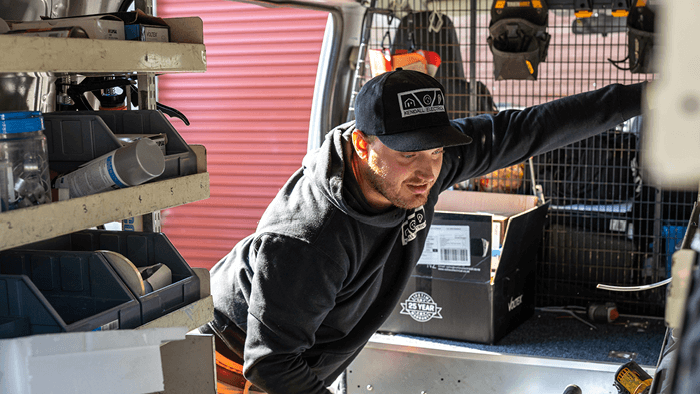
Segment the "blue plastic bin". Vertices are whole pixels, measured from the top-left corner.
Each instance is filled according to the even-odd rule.
[[[0,337],[9,337],[48,333],[136,328],[141,324],[140,304],[101,254],[81,251],[42,251],[22,249],[14,249],[0,253],[0,318],[4,318],[0,327]]]
[[[139,297],[134,295],[141,307],[141,324],[144,324],[198,300],[200,287],[199,279],[191,268],[163,233],[123,231],[85,230],[28,245],[23,247],[44,250],[88,251],[103,250],[108,250],[119,253],[127,258],[137,267],[145,267],[160,263],[164,264],[172,271],[172,284]]]

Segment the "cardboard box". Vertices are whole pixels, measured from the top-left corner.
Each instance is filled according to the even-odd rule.
[[[124,21],[125,36],[126,40],[130,40],[154,42],[169,42],[169,27],[166,21],[162,18],[145,14],[142,10],[139,10],[127,12],[117,12],[111,14]]]
[[[43,29],[63,27],[79,27],[83,29],[90,39],[107,39],[124,40],[124,22],[117,17],[109,15],[92,15],[94,16],[51,19],[37,21],[12,23],[11,30]]]
[[[141,24],[132,24],[130,25],[125,25],[125,37],[127,40],[131,40],[153,42],[169,42],[169,30],[168,26],[149,25]]]
[[[111,35],[107,37],[100,37],[99,32],[84,28],[90,38],[126,39],[125,29],[137,29],[141,35],[144,27],[156,29],[167,29],[167,37],[169,42],[178,43],[203,44],[203,21],[200,17],[161,18],[144,14],[141,10],[130,12],[118,12],[77,17],[50,19],[32,22],[12,21],[6,21],[12,30],[20,30],[24,31],[28,29],[37,30],[55,29],[61,26],[77,26],[83,29],[87,24],[94,28],[116,22],[119,27],[119,35]],[[166,36],[161,34],[156,37],[146,37],[145,41],[159,41]],[[137,27],[127,27],[134,25]],[[142,38],[135,38],[141,40]]]
[[[549,203],[537,206],[537,197],[507,194],[458,191],[446,191],[440,197],[423,253],[404,292],[399,303],[380,331],[493,344],[532,315],[534,311],[536,256]]]
[[[203,21],[198,17],[168,18],[162,18],[145,14],[140,10],[137,11],[119,12],[108,14],[115,16],[124,21],[125,29],[132,29],[131,25],[139,25],[153,27],[163,27],[168,29],[168,42],[180,43],[203,44]],[[151,37],[148,41],[156,41],[155,37]]]

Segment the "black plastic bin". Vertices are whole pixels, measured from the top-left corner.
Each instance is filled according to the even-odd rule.
[[[95,111],[73,112],[53,112],[43,114],[47,140],[50,169],[60,174],[72,172],[83,164],[121,147],[122,145],[117,136],[121,134],[165,134],[167,141],[165,148],[165,172],[154,180],[160,180],[195,174],[197,170],[196,156],[194,152],[160,111],[154,110],[134,110],[132,111]]]
[[[16,249],[0,253],[0,339],[34,334],[135,328],[141,324],[141,315],[139,302],[100,253],[80,251],[64,251]]]
[[[141,325],[176,310],[193,302],[199,300],[200,282],[197,276],[163,233],[93,230],[85,230],[32,244],[22,247],[44,250],[78,250],[85,251],[108,250],[121,254],[127,258],[137,267],[144,267],[161,263],[167,266],[172,272],[172,284],[139,297],[135,296],[141,306]]]

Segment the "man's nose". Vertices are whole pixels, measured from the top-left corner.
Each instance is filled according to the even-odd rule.
[[[431,182],[435,180],[436,176],[435,170],[433,167],[433,162],[429,159],[423,158],[420,163],[416,171],[416,175],[422,180],[426,182]]]
[[[433,176],[431,171],[419,171],[417,174],[419,179],[425,183],[429,183],[434,181],[435,177]]]

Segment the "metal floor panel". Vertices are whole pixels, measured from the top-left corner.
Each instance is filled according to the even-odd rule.
[[[584,394],[617,394],[617,390],[613,385],[615,373],[622,363],[595,362],[553,358],[525,356],[492,352],[410,338],[375,335],[353,363],[349,366],[347,376],[347,394],[367,393],[434,394],[468,393],[473,394],[506,394],[510,393],[527,394],[561,394],[570,383],[578,385]],[[652,377],[655,366],[642,366]]]

